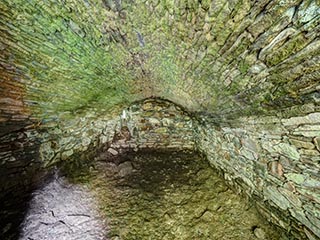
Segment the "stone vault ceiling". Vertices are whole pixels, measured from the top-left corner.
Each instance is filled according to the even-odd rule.
[[[150,97],[161,97],[177,103],[192,111],[198,111],[230,118],[245,114],[247,115],[263,113],[309,102],[319,103],[320,51],[320,0],[277,0],[273,1],[231,0],[200,1],[169,0],[137,1],[105,0],[2,0],[0,4],[0,50],[0,64],[1,78],[0,99],[1,123],[9,121],[14,129],[19,123],[37,120],[48,121],[59,118],[63,113],[74,114],[89,108],[99,111],[109,111],[128,104],[133,101]]]

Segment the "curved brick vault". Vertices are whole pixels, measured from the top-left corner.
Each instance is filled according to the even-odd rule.
[[[192,0],[188,1],[178,0],[125,1],[113,0],[48,0],[2,0],[0,4],[0,195],[2,199],[9,198],[35,181],[39,169],[46,165],[65,160],[74,155],[108,142],[119,125],[121,111],[145,99],[166,99],[192,118],[193,139],[195,147],[206,155],[212,166],[222,171],[226,180],[254,199],[269,220],[281,226],[300,238],[320,239],[320,38],[320,0],[268,0],[264,1],[240,0]]]

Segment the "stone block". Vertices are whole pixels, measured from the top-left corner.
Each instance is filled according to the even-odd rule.
[[[264,188],[263,192],[265,199],[270,200],[278,207],[282,209],[282,210],[286,210],[292,206],[292,204],[280,193],[276,187],[272,186],[268,186]]]
[[[298,140],[296,139],[291,139],[289,140],[291,144],[298,148],[310,149],[314,149],[315,147],[315,145],[311,142]]]
[[[289,158],[294,160],[298,160],[300,159],[300,155],[295,146],[285,143],[281,143],[273,147],[274,150],[280,154],[285,156]]]
[[[284,173],[284,170],[282,164],[277,161],[271,161],[270,163],[269,161],[268,168],[270,173],[275,176],[282,177]]]
[[[312,189],[317,190],[320,192],[320,176],[319,174],[319,179],[310,178],[312,177],[306,179],[302,184],[302,186],[307,187]]]
[[[316,150],[302,149],[300,149],[298,150],[301,155],[314,156],[319,156],[320,154],[320,152]]]
[[[302,203],[300,199],[298,194],[296,194],[289,190],[285,188],[280,187],[279,189],[278,187],[279,192],[284,195],[286,199],[290,202],[292,206],[296,208],[300,208],[302,207]]]
[[[320,122],[320,113],[314,112],[316,113],[311,113],[305,116],[301,117],[292,117],[288,119],[283,119],[282,122],[284,126],[297,126],[303,124],[315,124]]]
[[[298,16],[297,18],[300,23],[306,23],[310,21],[320,14],[320,10],[319,5],[316,1],[311,1],[309,4],[307,1],[302,4],[301,4],[298,10]]]
[[[301,223],[310,229],[316,236],[320,237],[320,229],[318,227],[314,226],[306,216],[305,212],[301,210],[295,209],[291,209],[289,210],[293,217],[294,217]]]
[[[302,125],[295,129],[293,133],[295,135],[301,135],[307,137],[320,137],[320,125]]]
[[[114,150],[116,149],[110,148],[106,151],[110,152],[113,156],[115,156],[119,154],[118,151]]]
[[[40,155],[40,156],[43,162],[51,161],[55,155],[55,152],[53,148],[52,149],[52,145],[51,142],[45,142],[47,143],[42,143],[40,146],[40,151],[39,149]]]
[[[257,154],[251,151],[244,148],[243,147],[240,151],[240,155],[244,156],[246,159],[251,160],[257,160],[258,158]]]
[[[306,181],[306,176],[302,175],[304,174],[289,173],[288,174],[284,174],[285,176],[288,180],[293,182],[297,184],[301,184],[304,183],[305,179]]]

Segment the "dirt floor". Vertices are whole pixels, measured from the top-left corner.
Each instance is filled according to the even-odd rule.
[[[121,157],[101,159],[98,163],[88,169],[81,168],[70,171],[67,179],[58,175],[44,187],[35,192],[29,211],[23,225],[21,239],[32,239],[37,240],[48,239],[84,239],[141,240],[146,239],[155,240],[159,239],[168,240],[201,240],[255,240],[259,239],[272,240],[286,239],[280,232],[265,221],[250,204],[232,191],[204,159],[192,153],[174,152],[167,153],[151,152],[125,154]]]

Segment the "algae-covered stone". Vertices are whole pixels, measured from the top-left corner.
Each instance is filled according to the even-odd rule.
[[[304,1],[303,4],[300,5],[298,12],[298,18],[299,22],[304,23],[308,22],[316,17],[320,15],[320,10],[319,3],[316,2],[318,1]]]
[[[314,112],[316,113],[311,113],[305,116],[299,117],[292,117],[288,119],[283,119],[282,122],[285,126],[295,125],[297,126],[301,124],[315,124],[320,122],[320,113]]]
[[[306,187],[308,187],[314,189],[319,189],[320,191],[320,179],[309,178],[305,180],[302,185]]]
[[[154,126],[160,126],[161,124],[160,120],[155,118],[149,118],[148,121]]]
[[[254,229],[254,235],[259,239],[264,239],[262,240],[266,239],[266,235],[263,229],[262,229],[258,227]]]
[[[302,207],[302,203],[300,199],[298,194],[295,194],[291,191],[287,189],[283,188],[279,188],[279,190],[288,200],[292,205],[293,207],[298,208]]]
[[[320,137],[320,125],[302,125],[304,126],[300,126],[294,130],[293,134],[297,135],[301,135],[307,137]]]

